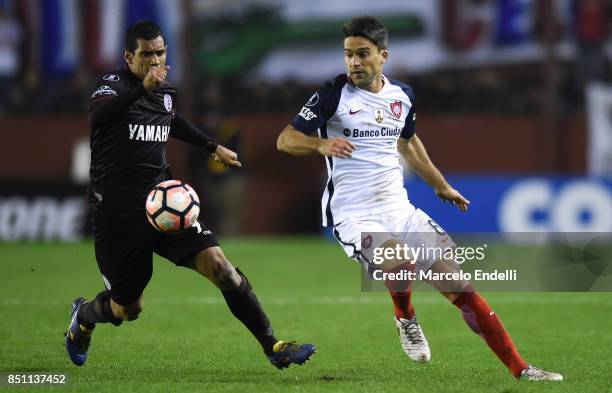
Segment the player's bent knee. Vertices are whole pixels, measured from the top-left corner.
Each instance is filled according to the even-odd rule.
[[[231,289],[239,286],[241,281],[240,277],[235,269],[227,259],[219,247],[211,247],[200,252],[196,260],[196,264],[195,269],[201,274],[205,276],[210,280],[218,287],[222,289]]]
[[[436,274],[437,280],[425,280],[446,297],[450,302],[454,302],[457,296],[463,292],[472,290],[471,284],[465,280],[456,278],[460,271],[459,265],[455,262],[451,260],[438,260],[431,266],[431,271]]]
[[[225,290],[230,289],[238,288],[240,284],[241,279],[233,266],[226,260],[220,261],[214,265],[213,282],[220,288]]]
[[[415,267],[415,263],[411,260],[401,256],[391,253],[391,255],[387,255],[383,258],[382,262],[376,262],[384,271],[389,272],[396,270],[411,270]],[[401,247],[404,245],[402,243],[394,239],[392,239],[383,243],[379,248],[381,250],[394,249],[397,247]]]

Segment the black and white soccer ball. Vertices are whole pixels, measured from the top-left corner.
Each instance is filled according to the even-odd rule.
[[[146,201],[146,215],[149,221],[154,228],[162,232],[169,233],[179,232],[195,225],[200,211],[200,204],[198,195],[190,185],[178,180],[167,180],[156,185],[150,192]]]

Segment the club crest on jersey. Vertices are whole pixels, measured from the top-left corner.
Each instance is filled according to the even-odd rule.
[[[374,111],[374,117],[377,122],[381,124],[384,119],[384,108],[375,108]]]
[[[391,114],[398,119],[401,117],[402,111],[402,105],[401,101],[396,101],[392,103],[390,103]]]
[[[169,113],[172,109],[172,99],[170,95],[168,94],[164,94],[164,106],[165,108]]]

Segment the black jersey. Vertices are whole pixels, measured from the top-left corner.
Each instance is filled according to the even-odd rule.
[[[106,213],[141,214],[144,208],[146,196],[155,184],[167,177],[168,164],[166,160],[165,145],[171,131],[171,124],[175,115],[175,98],[176,92],[173,86],[166,84],[150,93],[145,91],[142,81],[128,70],[118,70],[102,76],[99,80],[91,96],[89,109],[91,130],[91,165],[90,169],[91,185],[90,199],[100,202]],[[115,105],[110,112],[96,118],[91,115],[101,110],[101,106],[113,99],[117,102],[123,101],[119,108]]]

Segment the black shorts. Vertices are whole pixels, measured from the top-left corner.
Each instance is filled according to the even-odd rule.
[[[200,223],[200,227],[193,227],[176,234],[165,234],[155,230],[147,220],[143,210],[142,216],[128,217],[108,217],[97,215],[94,220],[95,252],[99,269],[103,276],[106,287],[110,290],[112,300],[121,305],[127,305],[138,299],[151,279],[153,267],[153,252],[169,260],[178,266],[192,267],[196,256],[201,250],[219,245],[212,232]]]

